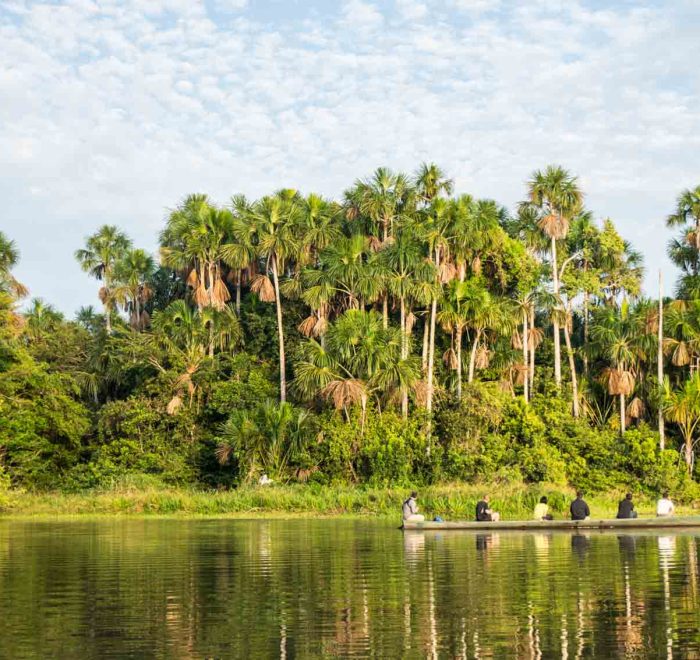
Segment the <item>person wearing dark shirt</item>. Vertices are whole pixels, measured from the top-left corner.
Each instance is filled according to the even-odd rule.
[[[637,518],[637,513],[634,509],[634,505],[632,501],[632,497],[631,493],[627,493],[624,499],[620,502],[618,506],[617,519],[632,519]]]
[[[590,516],[590,510],[587,504],[583,499],[583,494],[581,491],[577,491],[575,500],[571,503],[570,508],[571,520],[584,520]]]
[[[476,522],[488,522],[492,521],[496,522],[500,520],[500,515],[489,508],[489,496],[485,495],[476,505]]]

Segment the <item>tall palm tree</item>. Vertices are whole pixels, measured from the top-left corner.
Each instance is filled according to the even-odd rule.
[[[550,243],[553,289],[555,297],[559,297],[559,281],[557,253],[557,242],[565,238],[568,232],[570,219],[580,210],[583,195],[578,187],[576,178],[566,170],[558,166],[550,165],[544,171],[536,170],[528,184],[528,200],[540,211],[539,228],[550,239]],[[561,356],[559,319],[553,317],[554,347],[554,363],[555,381],[557,388],[561,389]]]
[[[144,330],[150,320],[148,313],[145,309],[145,305],[152,296],[152,287],[150,282],[155,270],[155,264],[153,259],[144,249],[128,249],[117,263],[114,270],[114,276],[116,283],[114,294],[115,300],[122,304],[130,319],[130,323],[133,328],[139,330]]]
[[[103,225],[97,232],[87,238],[85,248],[80,249],[75,252],[75,257],[83,270],[104,284],[99,291],[99,296],[105,308],[105,321],[107,333],[111,334],[112,329],[111,320],[111,315],[115,305],[114,290],[114,270],[117,263],[131,246],[131,240],[120,230],[116,226],[108,225]]]
[[[280,401],[285,402],[287,389],[286,374],[286,360],[283,321],[283,311],[280,292],[280,279],[289,261],[298,256],[301,248],[299,225],[300,201],[299,196],[294,190],[284,189],[272,196],[264,197],[252,206],[250,218],[255,230],[255,241],[258,255],[264,260],[264,272],[256,276],[251,283],[251,288],[263,302],[275,302],[278,332],[280,388]]]
[[[251,214],[251,206],[246,198],[242,195],[236,195],[231,199],[232,216],[231,233],[226,242],[221,249],[221,258],[232,270],[236,287],[235,300],[236,313],[240,316],[241,306],[241,292],[243,275],[245,272],[250,280],[250,268],[256,257],[254,241],[254,225],[249,222]]]

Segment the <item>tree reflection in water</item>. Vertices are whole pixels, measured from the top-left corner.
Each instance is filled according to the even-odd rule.
[[[107,656],[172,657],[318,657],[322,656],[435,657],[700,657],[697,537],[692,534],[548,533],[398,532],[392,524],[362,520],[224,521],[127,520],[91,522],[0,522],[0,635],[3,657],[66,657],[99,658]]]

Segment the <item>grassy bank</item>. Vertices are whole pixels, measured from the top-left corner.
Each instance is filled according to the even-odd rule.
[[[227,491],[213,491],[133,487],[122,487],[107,491],[91,491],[71,494],[58,492],[38,493],[11,490],[0,494],[0,513],[4,516],[123,515],[230,516],[248,517],[263,516],[336,516],[340,515],[398,517],[409,488],[326,487],[307,485],[274,486],[248,487]],[[504,519],[529,519],[534,505],[541,495],[548,495],[555,518],[565,517],[574,491],[556,486],[512,484],[503,485],[443,484],[420,489],[419,502],[421,510],[429,516],[439,515],[446,519],[472,519],[476,502],[484,492],[490,493],[493,508],[501,512]],[[613,517],[623,493],[611,492],[586,497],[594,517]],[[640,496],[635,499],[640,516],[653,515],[654,501]],[[678,512],[693,513],[691,507],[681,507]]]

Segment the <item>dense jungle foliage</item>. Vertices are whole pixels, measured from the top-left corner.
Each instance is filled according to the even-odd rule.
[[[166,217],[157,260],[115,226],[101,226],[74,255],[85,272],[96,280],[101,309],[83,308],[70,320],[38,298],[20,307],[28,292],[11,273],[19,258],[14,242],[0,233],[0,487],[73,490],[108,486],[135,475],[150,475],[160,483],[220,488],[257,480],[264,472],[277,481],[395,485],[457,481],[519,481],[577,485],[592,490],[630,486],[651,491],[667,486],[688,500],[696,494],[694,450],[700,411],[700,187],[682,193],[666,223],[681,229],[668,251],[682,273],[673,299],[649,300],[641,296],[642,260],[609,219],[595,220],[573,175],[555,165],[534,173],[514,214],[492,200],[454,194],[452,184],[436,165],[422,165],[413,177],[383,169],[351,185],[339,202],[284,189],[252,202],[239,195],[222,207],[200,194],[188,196]]]

